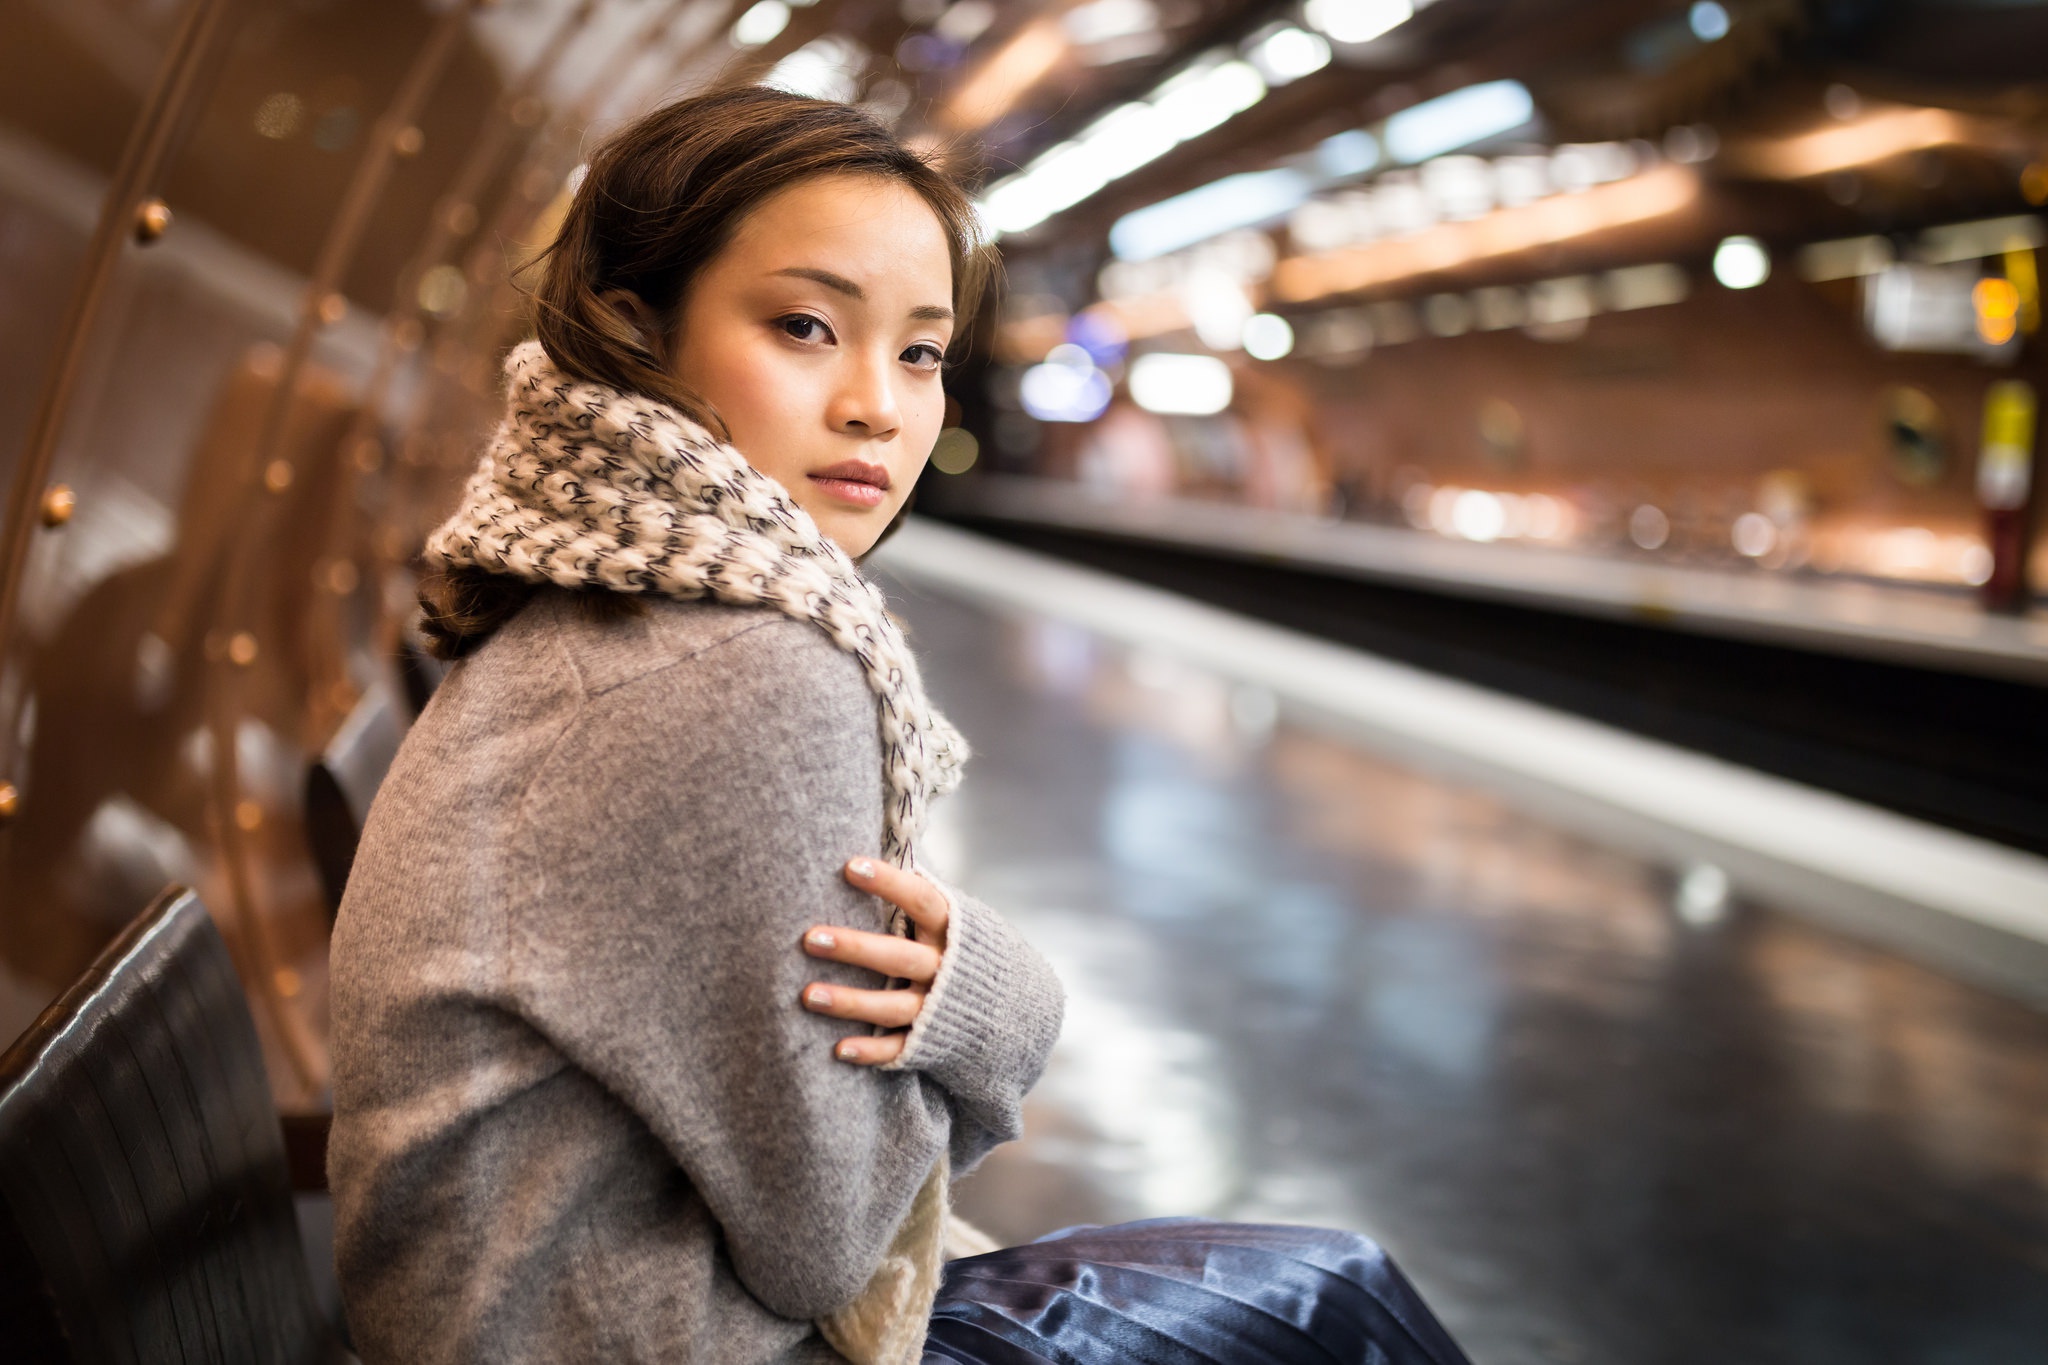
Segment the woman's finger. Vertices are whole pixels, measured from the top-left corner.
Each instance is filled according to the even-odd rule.
[[[880,896],[903,910],[926,937],[942,942],[948,925],[950,908],[947,898],[933,883],[919,874],[901,869],[879,859],[857,857],[846,863],[845,876],[849,882],[859,888]]]
[[[816,926],[805,934],[803,942],[806,951],[813,956],[870,969],[886,977],[928,984],[937,976],[941,953],[930,945],[893,935],[879,934],[830,926]]]
[[[924,999],[924,992],[909,990],[870,990],[812,982],[805,990],[802,997],[804,1006],[815,1013],[893,1028],[907,1027],[916,1019]]]
[[[843,1039],[835,1046],[834,1055],[838,1060],[859,1065],[882,1065],[896,1060],[902,1052],[907,1034],[897,1033],[879,1036],[856,1036]]]

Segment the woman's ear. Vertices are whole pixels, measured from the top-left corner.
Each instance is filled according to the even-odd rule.
[[[627,289],[613,289],[600,294],[600,301],[617,313],[635,333],[644,349],[655,356],[662,352],[658,343],[660,330],[652,309],[640,296]]]

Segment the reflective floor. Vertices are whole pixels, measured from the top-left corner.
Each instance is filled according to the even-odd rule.
[[[1072,997],[1063,1043],[1031,1103],[1029,1132],[963,1186],[963,1212],[1007,1240],[1074,1223],[1179,1213],[1334,1224],[1366,1231],[1390,1247],[1480,1365],[1795,1365],[2048,1362],[2048,1017],[1756,905],[1717,901],[1709,876],[1686,880],[1557,832],[1482,791],[1451,785],[1278,720],[1274,700],[1046,620],[1000,620],[920,586],[890,585],[940,703],[978,747],[968,783],[942,810],[931,861],[1009,913],[1058,966]]]

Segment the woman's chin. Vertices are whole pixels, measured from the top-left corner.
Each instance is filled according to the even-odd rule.
[[[835,506],[826,507],[813,506],[805,508],[824,535],[849,556],[857,560],[873,548],[888,524],[894,508],[857,511]]]

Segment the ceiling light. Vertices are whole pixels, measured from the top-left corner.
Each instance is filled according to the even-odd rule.
[[[1324,38],[1297,27],[1289,26],[1277,30],[1256,43],[1246,55],[1270,85],[1277,87],[1318,71],[1330,62],[1332,55],[1330,45]]]
[[[1726,36],[1731,29],[1732,19],[1726,8],[1715,0],[1698,0],[1690,8],[1688,15],[1689,26],[1696,37],[1703,42],[1714,42]]]
[[[1154,31],[1159,27],[1159,14],[1152,0],[1091,0],[1066,12],[1060,21],[1068,37],[1077,45],[1091,46]]]
[[[829,35],[818,38],[783,57],[762,80],[762,84],[813,98],[838,102],[850,102],[859,93],[860,77],[867,63],[867,54],[860,46],[845,38]]]
[[[1382,143],[1395,162],[1417,163],[1514,130],[1530,122],[1536,112],[1529,92],[1519,81],[1501,80],[1470,86],[1401,111],[1387,120]]]
[[[1292,351],[1294,343],[1293,329],[1285,318],[1269,313],[1259,313],[1245,321],[1242,333],[1242,347],[1254,359],[1268,361],[1283,358]]]
[[[1969,133],[1963,118],[1947,110],[1934,108],[1894,109],[1843,125],[1746,149],[1743,160],[1765,175],[1787,179],[1804,178],[1843,170],[1910,152],[1966,141]]]
[[[1223,361],[1211,356],[1163,353],[1149,353],[1133,360],[1128,382],[1132,400],[1145,410],[1160,414],[1208,416],[1223,411],[1231,401],[1233,391],[1231,371]]]
[[[959,0],[943,12],[932,27],[941,36],[963,45],[970,44],[990,27],[997,17],[995,6],[987,0]]]
[[[1678,211],[1695,202],[1699,182],[1691,170],[1667,165],[1624,181],[1495,212],[1480,220],[1446,225],[1405,238],[1391,238],[1323,254],[1299,256],[1281,262],[1271,283],[1276,298],[1298,301],[1374,287],[1513,254]]]
[[[1149,260],[1239,228],[1250,227],[1290,213],[1306,201],[1313,187],[1308,176],[1288,167],[1231,176],[1127,214],[1111,226],[1109,243],[1117,258],[1129,261]]]
[[[1245,61],[1212,58],[1184,70],[1157,88],[1148,101],[1130,103],[1115,109],[1070,140],[1042,153],[1022,171],[995,185],[979,204],[984,218],[996,236],[1025,231],[1166,153],[1178,144],[1200,135],[1262,99],[1268,87],[1256,69]]]
[[[744,48],[757,47],[770,41],[781,33],[788,23],[791,16],[790,7],[781,0],[759,0],[735,21],[730,31],[730,39],[734,46]]]
[[[1089,422],[1100,416],[1108,408],[1113,389],[1107,376],[1091,365],[1076,366],[1056,361],[1049,361],[1029,368],[1021,378],[1019,397],[1024,410],[1032,417],[1047,422]]]
[[[1739,290],[1757,287],[1768,279],[1771,266],[1768,250],[1756,238],[1748,236],[1732,236],[1723,240],[1716,249],[1713,259],[1713,271],[1717,280],[1726,287]]]
[[[1068,41],[1057,23],[1043,18],[1026,26],[995,52],[963,85],[947,104],[944,117],[946,124],[959,131],[981,128],[1003,116],[1068,53]]]
[[[1381,37],[1412,18],[1416,8],[1412,0],[1307,0],[1304,12],[1309,23],[1338,43],[1361,44]]]

